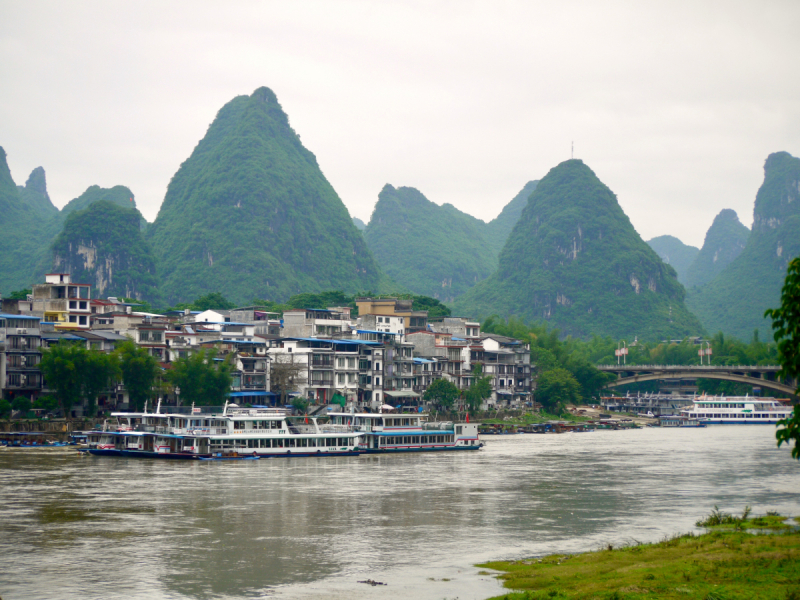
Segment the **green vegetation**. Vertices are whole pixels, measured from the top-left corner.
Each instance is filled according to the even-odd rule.
[[[481,365],[475,365],[472,372],[473,376],[473,380],[470,386],[464,392],[463,396],[466,409],[470,412],[475,413],[479,410],[482,403],[492,395],[491,383],[493,378],[490,376],[483,376]]]
[[[572,374],[564,368],[556,367],[542,372],[537,379],[536,398],[546,410],[560,413],[567,404],[578,404],[581,400],[581,386]]]
[[[441,378],[433,381],[424,393],[423,398],[426,402],[430,402],[440,411],[446,412],[451,410],[460,394],[459,390],[453,383],[445,379]]]
[[[764,515],[751,517],[751,506],[746,506],[741,516],[738,516],[722,511],[715,505],[713,511],[704,518],[696,522],[696,526],[711,529],[735,529],[740,531],[753,530],[784,530],[797,529],[799,520],[785,517],[774,511],[769,511]]]
[[[724,209],[715,218],[705,237],[703,246],[689,267],[682,281],[687,288],[702,286],[714,279],[719,274],[740,255],[746,244],[750,234],[750,230],[740,222],[736,213],[730,209]]]
[[[29,287],[33,281],[33,273],[51,239],[40,225],[41,220],[40,211],[33,203],[27,202],[22,198],[16,185],[13,180],[7,163],[5,151],[0,147],[0,213],[2,217],[3,231],[0,237],[0,293],[5,294],[13,290]]]
[[[298,414],[306,414],[309,406],[310,406],[310,401],[306,398],[301,396],[297,396],[291,399],[290,404]]]
[[[395,188],[387,184],[381,191],[369,223],[364,231],[365,240],[384,272],[397,283],[419,293],[449,302],[463,293],[477,282],[489,276],[496,266],[496,257],[488,248],[484,233],[487,224],[447,204],[440,206],[428,200],[418,190],[408,187]]]
[[[360,231],[362,231],[366,228],[366,224],[360,219],[356,217],[352,217],[353,224],[354,224],[356,228]]]
[[[12,410],[12,405],[9,401],[4,398],[0,398],[0,418],[9,418]]]
[[[787,275],[781,293],[781,304],[779,308],[766,310],[765,316],[772,318],[774,331],[774,338],[778,344],[782,368],[781,376],[794,378],[797,382],[800,378],[800,258],[795,258],[790,262]],[[800,460],[800,405],[795,404],[791,418],[778,421],[779,428],[776,434],[778,446],[793,441],[792,457]]]
[[[85,397],[89,402],[88,409],[90,415],[94,415],[98,395],[120,377],[122,373],[117,355],[103,353],[95,349],[88,350],[80,343],[62,342],[42,350],[41,370],[48,383],[49,387],[55,391],[55,398],[64,414],[68,415],[73,405],[81,403]]]
[[[37,167],[31,173],[25,185],[17,188],[22,201],[32,207],[37,212],[39,217],[45,219],[49,219],[58,214],[58,210],[53,204],[47,191],[45,170],[41,167]]]
[[[133,341],[126,341],[117,348],[114,354],[119,358],[122,374],[122,378],[129,395],[129,403],[132,411],[142,411],[145,401],[149,399],[159,373],[159,367],[155,358],[148,353],[146,349],[137,347]]]
[[[736,531],[715,531],[701,535],[685,534],[653,544],[640,544],[614,549],[610,544],[606,549],[574,555],[555,555],[510,562],[491,562],[477,566],[505,572],[500,576],[506,587],[519,591],[496,597],[511,600],[589,599],[628,600],[651,598],[698,598],[708,600],[742,600],[756,598],[767,600],[795,600],[800,597],[800,532],[795,530],[768,535],[757,535]]]
[[[338,288],[350,293],[366,289],[379,289],[383,282],[379,269],[343,203],[321,171],[313,154],[304,148],[272,90],[261,87],[250,96],[237,96],[220,110],[206,134],[172,178],[158,216],[146,232],[156,253],[166,301],[171,304],[183,302],[213,290],[222,290],[235,303],[242,304],[257,296],[281,303],[294,294]]]
[[[581,160],[569,160],[555,167],[538,184],[501,253],[497,272],[471,289],[454,303],[455,312],[485,318],[495,313],[505,318],[513,315],[531,322],[547,322],[564,334],[587,338],[593,333],[650,340],[702,334],[700,322],[684,307],[684,287],[677,281],[674,269],[662,262],[658,256],[638,235],[612,193]]]
[[[231,359],[233,355],[229,354],[224,360],[216,360],[217,354],[216,349],[204,349],[196,352],[185,358],[180,358],[172,363],[171,368],[167,374],[167,379],[176,390],[180,390],[179,396],[182,403],[187,404],[191,402],[200,405],[222,405],[228,398],[232,381],[231,373],[233,369]]]
[[[506,205],[497,217],[486,225],[486,231],[484,236],[491,249],[496,261],[499,256],[507,240],[516,224],[519,220],[523,211],[527,205],[530,196],[536,188],[538,184],[538,180],[527,182],[520,192]]]
[[[126,296],[153,302],[158,301],[158,283],[155,260],[149,245],[140,232],[141,215],[137,209],[120,206],[106,199],[91,202],[87,208],[68,213],[63,229],[53,243],[52,248],[54,268],[59,272],[71,273],[73,281],[94,283],[94,294],[102,297],[113,296]]]
[[[393,281],[417,293],[451,302],[477,283],[490,275],[496,268],[498,254],[518,219],[537,183],[532,181],[506,206],[498,217],[488,224],[447,204],[440,206],[430,201],[418,190],[408,187],[395,188],[387,184],[381,191],[369,223],[364,231],[365,238],[382,269]]]
[[[748,339],[756,328],[763,338],[769,334],[769,321],[763,317],[765,310],[778,304],[781,287],[789,261],[800,254],[800,191],[797,186],[800,179],[800,159],[783,152],[770,154],[765,163],[765,177],[756,197],[753,229],[741,254],[720,274],[702,288],[690,290],[687,303],[708,331],[722,331],[742,339]]]
[[[8,294],[7,299],[14,300],[26,300],[28,295],[32,294],[32,289],[28,288],[27,289],[17,290],[12,292]]]
[[[684,244],[681,240],[673,236],[667,235],[662,235],[648,241],[647,244],[657,253],[664,263],[672,266],[676,271],[678,280],[685,285],[687,271],[694,260],[700,251],[698,248]]]

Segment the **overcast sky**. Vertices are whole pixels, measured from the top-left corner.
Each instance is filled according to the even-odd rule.
[[[435,203],[448,203],[488,221],[531,179],[539,179],[574,151],[610,187],[644,240],[667,233],[699,247],[714,216],[723,208],[733,208],[748,227],[767,154],[781,149],[800,156],[800,5],[799,1],[535,2],[432,2],[197,2],[50,2],[0,0],[0,145],[6,149],[14,181],[23,185],[33,167],[45,167],[51,199],[60,207],[92,185],[129,185],[146,219],[155,219],[171,177],[191,152],[224,102],[265,85],[276,93],[291,122],[352,214],[367,222],[382,185],[414,186]]]

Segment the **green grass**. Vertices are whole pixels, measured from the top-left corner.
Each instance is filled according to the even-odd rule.
[[[754,598],[766,600],[800,600],[800,532],[793,530],[767,535],[755,535],[740,531],[714,531],[701,535],[685,534],[653,544],[645,544],[615,549],[610,546],[603,550],[575,555],[555,555],[519,561],[486,563],[477,566],[504,572],[500,575],[505,587],[518,591],[496,597],[512,600],[567,599],[628,600],[650,598],[669,599],[740,600]]]
[[[761,530],[776,530],[797,529],[798,518],[791,519],[774,512],[768,512],[764,515],[750,517],[751,508],[747,506],[740,517],[720,511],[716,505],[713,511],[704,519],[697,521],[696,526],[711,529]]]
[[[483,424],[523,425],[542,423],[559,420],[564,421],[577,422],[585,422],[591,420],[590,418],[565,412],[559,415],[548,413],[543,411],[538,413],[527,413],[512,419],[503,419],[505,418],[493,419],[489,418],[479,420]]]

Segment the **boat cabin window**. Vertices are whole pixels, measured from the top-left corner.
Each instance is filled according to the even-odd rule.
[[[245,421],[238,420],[234,420],[236,421],[233,421],[233,426],[234,430],[241,430],[245,429]]]

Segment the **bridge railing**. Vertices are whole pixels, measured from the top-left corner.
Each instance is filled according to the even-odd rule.
[[[778,371],[782,368],[777,365],[676,365],[652,364],[617,365],[613,364],[611,365],[597,365],[598,370],[621,371],[652,370],[685,370],[708,371]]]

